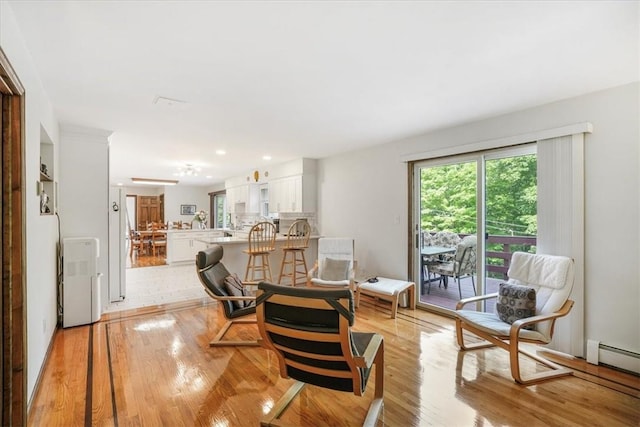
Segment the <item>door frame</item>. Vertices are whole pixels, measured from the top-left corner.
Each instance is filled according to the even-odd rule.
[[[501,147],[468,153],[453,154],[448,156],[414,161],[409,162],[410,192],[410,211],[412,216],[409,220],[413,234],[413,244],[410,253],[410,275],[415,278],[416,283],[421,282],[420,249],[420,187],[421,183],[419,176],[420,169],[426,167],[434,167],[469,162],[476,162],[476,225],[477,245],[476,254],[476,287],[478,294],[483,294],[486,287],[486,242],[482,236],[487,236],[486,225],[486,161],[533,154],[537,152],[537,144],[534,140],[513,146]],[[453,317],[453,311],[436,305],[420,302],[421,292],[416,292],[416,306]],[[476,309],[483,309],[479,302]]]
[[[24,195],[25,177],[24,155],[25,151],[24,130],[25,107],[24,102],[24,89],[2,49],[0,47],[0,92],[2,115],[0,122],[2,146],[0,161],[2,165],[2,195],[0,202],[2,229],[2,241],[0,249],[3,283],[0,295],[0,329],[2,336],[2,350],[0,354],[0,368],[2,372],[3,381],[0,397],[2,402],[1,425],[26,425],[27,404],[26,333],[26,253],[25,244],[26,227]]]

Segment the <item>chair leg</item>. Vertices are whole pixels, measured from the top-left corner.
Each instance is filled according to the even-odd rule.
[[[249,281],[249,272],[251,268],[251,270],[253,275],[253,267],[252,269],[253,261],[253,255],[249,255],[248,261],[247,262],[247,266],[245,272],[245,276],[244,281]]]
[[[515,381],[520,384],[527,385],[533,384],[541,381],[558,377],[572,375],[573,371],[570,369],[552,362],[547,359],[526,350],[519,348],[519,342],[511,343],[509,349],[511,374]],[[519,355],[520,353],[550,368],[552,370],[540,372],[527,376],[526,378],[521,375],[519,363]]]
[[[374,398],[369,407],[366,418],[362,426],[375,427],[384,403],[383,401],[384,387],[384,341],[382,341],[379,347],[374,360],[375,367],[375,383]]]
[[[292,401],[300,392],[306,384],[300,381],[296,381],[287,391],[276,403],[269,413],[265,415],[262,419],[260,423],[261,426],[267,426],[278,425],[278,420]]]
[[[281,264],[278,281],[278,284],[282,284],[283,275],[284,276],[285,276],[284,272],[285,268],[285,265],[289,263],[287,261],[289,254],[292,251],[284,250],[283,253],[283,258]]]
[[[209,344],[210,347],[233,346],[258,346],[261,344],[256,340],[247,341],[245,340],[223,340],[226,333],[227,333],[231,326],[238,324],[257,324],[257,319],[234,319],[226,322],[214,338]]]
[[[273,282],[272,277],[269,259],[269,254],[262,254],[261,257],[262,257],[263,279],[271,283]]]
[[[461,350],[472,350],[497,346],[509,352],[510,360],[510,368],[513,379],[518,383],[524,385],[528,385],[549,379],[563,376],[572,375],[573,371],[519,347],[519,341],[515,340],[510,340],[508,342],[487,334],[480,330],[468,324],[464,325],[460,319],[456,317],[456,335],[458,344]],[[519,360],[519,354],[522,354],[550,368],[550,371],[545,371],[530,375],[526,378],[521,375]],[[467,329],[475,335],[486,341],[465,345],[463,334],[463,329]]]

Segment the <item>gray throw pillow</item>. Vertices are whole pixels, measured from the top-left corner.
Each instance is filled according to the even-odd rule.
[[[240,280],[236,274],[231,274],[224,279],[224,286],[227,293],[231,296],[246,296],[245,289]],[[251,304],[251,300],[235,300],[231,302],[237,308],[243,308]]]
[[[350,260],[338,260],[330,258],[325,258],[323,267],[322,272],[322,277],[319,277],[323,280],[334,281],[338,281],[348,279],[348,271],[350,264]]]
[[[536,294],[535,289],[525,286],[503,283],[499,285],[499,291],[496,306],[496,310],[499,317],[502,321],[511,324],[517,320],[533,316],[535,315],[536,307]],[[535,325],[528,325],[523,328],[533,330]]]

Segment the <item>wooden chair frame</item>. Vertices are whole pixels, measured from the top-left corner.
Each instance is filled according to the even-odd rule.
[[[509,352],[511,374],[515,381],[524,385],[528,385],[552,378],[564,376],[573,374],[572,370],[552,362],[545,358],[519,347],[521,342],[540,344],[547,344],[543,342],[525,339],[520,336],[520,332],[523,327],[545,321],[552,320],[551,334],[556,319],[568,315],[574,303],[572,300],[566,300],[563,306],[556,312],[544,315],[538,315],[515,321],[511,326],[508,336],[504,336],[493,334],[477,327],[456,316],[456,331],[457,343],[462,351],[472,350],[497,346]],[[520,371],[519,354],[522,354],[552,369],[550,370],[523,377]],[[493,293],[460,300],[455,309],[460,311],[465,305],[498,297],[498,293]],[[463,330],[467,330],[486,341],[476,343],[465,344]]]
[[[384,343],[382,335],[374,333],[366,348],[361,355],[354,355],[352,348],[353,343],[351,327],[354,318],[353,311],[353,294],[347,289],[330,290],[311,288],[299,288],[261,283],[258,288],[257,316],[262,346],[277,353],[281,378],[290,378],[288,367],[314,375],[332,378],[352,378],[352,393],[361,397],[364,391],[361,368],[369,369],[375,364],[375,384],[374,397],[368,409],[363,426],[375,426],[383,406],[384,376]],[[315,330],[290,324],[286,326],[269,321],[266,316],[265,301],[282,306],[288,306],[297,311],[309,309],[335,311],[340,313],[338,331],[329,332],[326,327]],[[277,402],[268,414],[261,421],[261,426],[286,426],[280,418],[292,401],[305,386],[305,382],[297,380]],[[343,353],[339,355],[321,354],[307,350],[296,349],[276,343],[271,338],[272,333],[295,340],[340,344]],[[349,370],[322,368],[293,360],[286,355],[290,354],[311,360],[344,362],[349,366]],[[335,297],[340,292],[344,297]],[[333,304],[339,304],[340,311]],[[322,293],[327,294],[326,298],[322,297]],[[350,313],[350,318],[343,314]]]

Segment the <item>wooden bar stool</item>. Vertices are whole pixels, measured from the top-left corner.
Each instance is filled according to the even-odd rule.
[[[249,248],[242,251],[249,255],[244,281],[249,281],[264,280],[272,283],[272,278],[269,260],[269,254],[275,250],[275,242],[276,234],[274,224],[269,222],[261,222],[254,225],[251,229],[248,236]],[[260,273],[260,277],[256,277],[256,273]]]
[[[293,223],[288,230],[287,239],[283,248],[283,254],[278,283],[282,284],[283,278],[290,278],[292,287],[298,285],[298,279],[302,280],[301,284],[305,284],[307,279],[307,268],[304,254],[305,250],[308,246],[310,235],[310,226],[306,220],[298,220]]]

